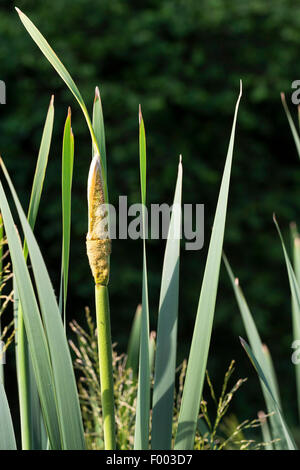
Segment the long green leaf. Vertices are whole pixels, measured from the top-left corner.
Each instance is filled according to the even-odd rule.
[[[102,159],[105,177],[105,181],[107,178],[107,173],[106,150],[105,131],[104,122],[102,104],[101,99],[100,92],[98,87],[96,87],[95,92],[95,96],[93,108],[93,127],[97,141],[99,144],[100,154]],[[95,150],[93,146],[93,155]]]
[[[44,181],[48,160],[52,136],[53,129],[54,115],[54,96],[52,95],[50,102],[49,108],[47,114],[42,136],[35,172],[32,188],[31,195],[28,212],[28,221],[33,230],[34,229],[42,192]],[[26,256],[26,250],[25,252],[25,258]]]
[[[67,119],[65,123],[63,140],[62,163],[62,217],[63,221],[62,250],[61,279],[60,302],[61,311],[63,311],[64,324],[66,327],[66,305],[67,301],[68,279],[69,267],[70,245],[71,221],[71,196],[73,172],[74,152],[74,137],[71,126],[71,111],[69,107]]]
[[[22,449],[41,449],[41,415],[40,405],[31,362],[23,319],[22,305],[19,302],[18,313],[18,338],[16,351],[17,355],[18,382],[21,422]],[[32,188],[27,218],[32,229],[34,228],[40,202],[45,176],[52,136],[54,117],[54,96],[52,95],[49,106],[43,131],[35,172]],[[28,253],[28,249],[25,240],[24,245],[24,258],[27,259]]]
[[[293,227],[291,228],[293,251],[293,262],[295,274],[298,285],[300,287],[300,238],[297,232],[296,226],[293,232]],[[293,334],[293,341],[299,340],[300,336],[300,315],[299,306],[296,300],[292,297],[292,312]],[[295,364],[296,381],[297,393],[298,415],[300,420],[300,364]]]
[[[21,245],[3,188],[0,181],[0,205],[13,266],[14,275],[20,300],[23,310],[24,320],[35,377],[38,389],[46,427],[52,449],[61,449],[61,444],[59,426],[58,422],[51,363],[49,353],[47,342],[34,291],[24,257]]]
[[[25,28],[33,40],[66,84],[75,97],[81,108],[88,126],[95,151],[97,151],[101,157],[101,161],[102,169],[104,170],[104,165],[100,151],[100,147],[98,142],[84,101],[76,85],[71,76],[47,41],[44,37],[32,22],[20,9],[16,8],[16,10]],[[108,202],[107,184],[104,171],[104,180],[106,202]]]
[[[76,384],[71,357],[59,309],[47,270],[37,243],[23,211],[12,183],[2,160],[1,165],[10,188],[19,216],[24,234],[27,242],[41,310],[46,332],[53,370],[53,374],[59,421],[63,445],[63,449],[74,450],[85,449],[82,421]],[[28,329],[26,326],[26,333]]]
[[[281,232],[277,222],[275,216],[273,216],[274,222],[278,232],[282,246],[283,251],[288,275],[290,288],[291,292],[292,302],[292,310],[293,330],[293,334],[294,340],[299,340],[300,336],[300,288],[295,274],[287,252]],[[298,402],[298,412],[300,417],[300,365],[295,365],[296,369],[297,398]],[[295,267],[297,270],[297,274],[299,274],[299,258],[298,260],[299,252],[298,254],[299,246],[298,247],[299,241],[297,237],[295,240]]]
[[[266,348],[262,342],[258,332],[253,318],[241,288],[238,281],[234,276],[229,263],[225,255],[224,254],[223,258],[234,292],[241,315],[250,345],[255,355],[260,363],[264,373],[267,378],[277,402],[280,407],[280,398],[278,390],[276,378],[271,363],[271,359],[266,357]],[[274,439],[280,439],[275,445],[278,450],[281,450],[285,448],[285,437],[281,425],[280,417],[275,413],[274,415],[274,403],[265,387],[263,381],[260,381],[266,404],[272,427],[272,431]]]
[[[196,320],[190,352],[181,406],[177,433],[175,443],[175,449],[193,449],[194,445],[194,441],[205,374],[210,341],[215,307],[221,259],[225,225],[230,178],[234,143],[235,131],[238,108],[242,93],[242,85],[236,105],[232,129],[226,161],[217,206],[209,248],[200,295]]]
[[[174,400],[175,371],[176,367],[177,335],[178,300],[179,298],[179,269],[180,247],[181,213],[182,171],[181,157],[180,159],[172,213],[166,246],[162,275],[158,317],[157,340],[153,397],[152,432],[151,443],[153,449],[171,449]]]
[[[292,436],[287,426],[281,410],[273,394],[269,383],[264,373],[260,364],[251,350],[248,344],[241,338],[240,339],[241,343],[248,356],[254,367],[259,377],[263,382],[272,400],[273,400],[274,406],[280,418],[282,427],[284,431],[285,437],[289,450],[296,450],[296,445]]]
[[[0,379],[0,450],[16,450],[16,442],[15,437],[12,420],[8,403],[6,395],[2,381]]]
[[[146,144],[145,129],[141,109],[139,109],[139,143],[140,165],[140,171],[142,208],[143,232],[143,269],[142,292],[142,307],[141,330],[140,346],[139,365],[138,388],[135,428],[134,446],[135,450],[147,450],[149,446],[149,426],[150,404],[150,368],[149,345],[149,311],[148,292],[147,269],[146,253],[145,232],[145,215],[146,193]]]

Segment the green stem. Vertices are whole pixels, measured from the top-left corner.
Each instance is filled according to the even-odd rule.
[[[113,383],[112,360],[112,349],[111,338],[110,317],[109,306],[108,289],[106,286],[96,285],[95,288],[96,314],[97,322],[98,344],[99,366],[100,371],[101,397],[103,422],[104,434],[105,450],[114,450],[116,445],[115,440],[115,427],[114,404],[114,390]]]

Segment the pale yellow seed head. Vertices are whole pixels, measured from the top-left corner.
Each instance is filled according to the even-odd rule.
[[[101,285],[107,285],[109,278],[109,258],[111,250],[111,240],[109,239],[108,222],[108,213],[105,205],[104,186],[101,168],[100,157],[98,154],[93,157],[90,167],[88,179],[88,190],[87,194],[88,200],[88,223],[87,246],[87,254],[94,279],[96,284]]]
[[[104,191],[104,185],[102,175],[100,159],[100,155],[95,155],[92,160],[90,167],[88,179],[88,239],[103,239],[108,238],[107,212],[104,206],[105,202]]]

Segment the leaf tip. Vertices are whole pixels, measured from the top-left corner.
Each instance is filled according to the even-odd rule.
[[[53,106],[54,104],[54,94],[52,94],[51,97],[50,102],[50,106]]]
[[[243,88],[242,79],[240,79],[240,94],[239,92],[240,98],[242,96]]]
[[[154,341],[156,338],[156,332],[155,331],[151,331],[150,334],[150,340]]]
[[[286,100],[285,99],[285,93],[283,92],[280,93],[282,103],[285,104]]]
[[[139,125],[141,125],[143,118],[141,108],[141,104],[139,104]]]
[[[67,116],[68,118],[71,117],[71,108],[69,105],[68,110],[68,115]]]

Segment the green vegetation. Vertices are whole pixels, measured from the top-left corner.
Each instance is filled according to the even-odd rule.
[[[259,418],[251,421],[232,418],[220,429],[232,398],[244,381],[240,380],[228,391],[228,382],[233,371],[233,362],[229,368],[218,400],[207,372],[207,364],[214,320],[225,229],[238,111],[242,93],[242,86],[237,100],[225,163],[203,275],[197,271],[196,281],[202,280],[188,361],[183,365],[181,375],[177,377],[178,347],[180,343],[177,339],[179,304],[179,293],[186,290],[179,274],[181,240],[171,237],[172,232],[179,233],[181,220],[172,213],[160,282],[160,297],[156,333],[150,333],[149,271],[147,265],[148,244],[143,238],[142,303],[137,312],[129,343],[127,364],[116,355],[111,343],[108,283],[110,268],[110,241],[99,236],[99,206],[108,200],[111,185],[108,184],[104,124],[100,94],[96,87],[92,120],[80,91],[69,73],[46,40],[27,16],[17,8],[20,19],[31,37],[74,95],[83,113],[91,139],[88,154],[93,157],[88,183],[88,220],[87,251],[95,285],[97,332],[90,315],[87,316],[89,334],[73,321],[72,328],[77,335],[78,348],[72,341],[71,346],[77,357],[76,365],[83,374],[78,391],[68,342],[67,321],[68,277],[71,241],[71,200],[74,154],[74,136],[71,125],[71,112],[69,107],[63,135],[62,158],[62,228],[59,302],[56,296],[40,247],[33,232],[42,194],[52,134],[54,114],[53,97],[50,103],[40,146],[27,217],[24,212],[13,183],[2,158],[0,162],[5,182],[0,184],[0,208],[11,259],[14,287],[16,354],[16,366],[21,427],[21,448],[26,449],[112,449],[117,448],[190,450],[238,448],[296,449],[296,430],[290,427],[279,397],[281,389],[269,351],[262,343],[256,324],[228,261],[224,258],[251,347],[241,338],[242,344],[259,377],[268,415],[260,413]],[[292,300],[288,307],[292,312],[294,341],[298,339],[300,305],[298,235],[296,225],[292,226],[294,267],[291,262],[278,223],[274,217],[286,265]],[[1,408],[0,449],[15,449],[17,441],[4,387],[1,380],[0,401]],[[141,201],[145,206],[147,197],[147,151],[145,123],[139,107],[139,156]],[[183,191],[183,163],[180,155],[174,198],[174,204],[181,204]],[[215,419],[211,420],[203,394],[205,378],[216,409]],[[261,426],[263,442],[244,438],[243,433],[257,426]],[[297,148],[300,148],[298,134],[284,99],[284,106]],[[20,236],[15,227],[15,211],[18,215]],[[299,392],[299,370],[296,364],[296,384]],[[122,276],[118,283],[120,293],[122,289]],[[98,337],[98,351],[94,338]],[[192,289],[198,288],[194,280]]]

